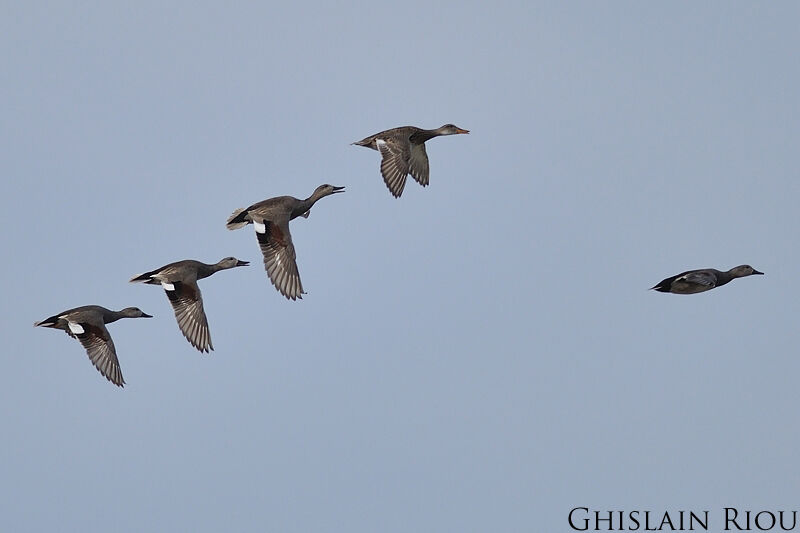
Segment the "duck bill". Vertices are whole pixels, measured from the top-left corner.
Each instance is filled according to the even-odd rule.
[[[764,275],[764,273],[756,270],[755,271],[754,269],[753,274],[758,275]]]
[[[249,262],[247,261],[237,260],[236,266],[239,267],[244,266],[248,266],[249,264]]]
[[[344,189],[346,188],[343,186],[339,187],[335,186],[333,186],[333,191],[331,194],[339,193],[341,192],[345,192]]]
[[[141,317],[144,318],[151,318],[154,316],[144,313],[142,313]]]
[[[455,132],[458,134],[468,134],[471,132],[468,130],[463,129],[459,128],[456,128],[457,131]]]

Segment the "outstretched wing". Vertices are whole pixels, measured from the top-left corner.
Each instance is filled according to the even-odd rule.
[[[409,166],[411,146],[409,142],[389,137],[386,139],[376,139],[375,143],[382,157],[381,166],[381,173],[385,183],[389,189],[392,195],[396,198],[400,197],[403,191],[409,170]]]
[[[84,323],[77,323],[69,322],[68,324],[71,334],[77,338],[85,349],[92,363],[102,375],[115,385],[123,387],[125,383],[121,371],[114,344],[107,329],[104,325]]]
[[[178,325],[185,338],[197,349],[202,352],[208,352],[213,349],[206,315],[204,311],[201,292],[198,285],[193,282],[176,282],[172,283],[161,283],[173,308]]]
[[[296,255],[289,230],[288,221],[281,223],[275,223],[265,220],[261,222],[254,222],[256,234],[264,259],[265,268],[272,283],[280,293],[288,299],[294,300],[302,298],[303,290],[296,261]]]
[[[410,161],[409,172],[420,185],[425,186],[429,185],[429,162],[424,143],[418,144],[410,144]]]

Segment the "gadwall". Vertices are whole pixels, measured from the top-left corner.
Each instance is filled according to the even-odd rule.
[[[382,157],[381,166],[381,171],[385,184],[396,199],[402,195],[408,173],[423,187],[427,186],[429,182],[429,162],[425,147],[425,141],[438,136],[460,134],[468,134],[468,130],[462,129],[452,124],[447,124],[435,129],[430,130],[409,126],[399,127],[380,132],[351,144],[367,147],[379,151]]]
[[[119,387],[123,387],[125,382],[121,372],[113,341],[105,325],[116,321],[122,318],[152,318],[137,307],[130,307],[117,311],[112,311],[103,307],[94,305],[89,305],[68,310],[35,323],[33,325],[64,330],[70,336],[79,340],[96,369],[111,382]]]
[[[680,294],[693,294],[703,292],[728,283],[733,279],[753,275],[763,275],[763,272],[759,272],[749,265],[740,265],[725,272],[714,269],[701,269],[688,271],[665,279],[650,289],[662,292]]]
[[[130,281],[162,286],[173,308],[178,325],[185,338],[199,351],[208,353],[213,347],[211,340],[207,318],[204,310],[201,292],[197,284],[197,280],[206,278],[218,271],[242,266],[247,266],[250,262],[238,260],[234,257],[227,257],[214,264],[208,264],[194,260],[184,260],[168,264],[152,271],[134,277]]]
[[[316,188],[309,198],[302,200],[289,196],[283,196],[272,198],[256,203],[245,209],[240,208],[233,212],[226,222],[226,227],[231,231],[252,223],[264,258],[264,264],[269,278],[278,291],[288,299],[295,300],[302,297],[304,293],[296,262],[296,255],[289,228],[289,221],[299,216],[308,217],[311,208],[320,198],[344,191],[344,187],[323,184]]]

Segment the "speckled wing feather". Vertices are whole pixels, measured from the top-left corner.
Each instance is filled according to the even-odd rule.
[[[174,290],[164,289],[173,308],[178,325],[185,338],[198,350],[202,352],[208,352],[213,349],[206,315],[204,311],[201,293],[197,283],[181,282],[175,282],[169,285],[174,286]]]
[[[403,141],[393,138],[379,139],[374,142],[382,156],[381,165],[381,173],[387,186],[394,197],[399,198],[402,194],[409,171],[410,145],[409,141]]]
[[[114,344],[107,329],[103,325],[84,323],[78,324],[84,329],[83,333],[74,334],[85,349],[91,361],[98,371],[111,382],[118,386],[123,387],[125,383],[121,371]]]
[[[419,184],[424,187],[429,184],[429,162],[424,143],[419,144],[411,144],[409,172]]]
[[[296,261],[296,256],[289,229],[288,222],[278,224],[263,220],[263,226],[256,225],[256,234],[264,259],[265,268],[272,283],[280,293],[288,299],[294,300],[302,298],[303,290]]]

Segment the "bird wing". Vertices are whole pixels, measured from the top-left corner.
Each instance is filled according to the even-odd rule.
[[[381,172],[385,183],[389,189],[392,195],[396,198],[400,197],[403,191],[409,170],[410,150],[410,142],[396,139],[390,137],[383,139],[376,139],[376,145],[382,157],[381,166]]]
[[[418,144],[411,144],[410,153],[410,159],[409,172],[420,185],[425,186],[429,185],[429,162],[424,143]]]
[[[288,220],[280,224],[265,220],[260,223],[254,224],[258,241],[263,255],[265,268],[272,283],[280,293],[288,299],[296,300],[304,294],[296,261],[296,256],[289,229]]]
[[[105,325],[85,323],[78,323],[79,328],[74,328],[72,333],[80,342],[85,349],[91,361],[98,371],[111,382],[118,386],[123,387],[125,382],[122,375],[114,344],[108,331]],[[80,328],[83,332],[77,332]]]
[[[716,286],[716,277],[713,273],[707,272],[690,272],[676,278],[672,283],[683,283],[700,285],[705,287],[712,288]]]
[[[213,349],[206,315],[204,311],[201,292],[198,285],[194,282],[175,282],[171,283],[161,283],[173,308],[178,325],[185,338],[197,349],[202,352],[208,352]]]

